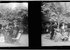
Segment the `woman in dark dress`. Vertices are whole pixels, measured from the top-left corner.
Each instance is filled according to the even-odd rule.
[[[0,24],[0,30],[2,28],[2,24]]]
[[[50,32],[51,36],[50,38],[52,41],[54,34],[54,26],[50,26],[50,28],[51,34]]]
[[[54,23],[50,25],[49,29],[51,33],[49,34],[51,35],[50,39],[52,40],[54,36],[54,30],[55,32],[54,28],[57,28],[57,23]]]

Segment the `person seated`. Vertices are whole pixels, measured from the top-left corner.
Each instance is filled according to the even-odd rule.
[[[60,30],[58,30],[55,32],[55,36],[54,41],[58,42],[56,41],[62,41],[61,38],[62,34],[61,34]]]
[[[62,41],[68,41],[68,32],[64,31],[63,33],[62,31]]]
[[[69,38],[65,37],[61,40],[64,41],[68,41],[68,39]]]
[[[22,33],[18,33],[17,37],[16,38],[12,38],[12,39],[17,40],[20,38],[21,34]]]

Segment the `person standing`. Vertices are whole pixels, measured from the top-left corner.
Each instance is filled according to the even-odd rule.
[[[52,40],[54,35],[54,26],[50,26],[50,31],[51,31],[50,35],[51,35],[50,39]]]

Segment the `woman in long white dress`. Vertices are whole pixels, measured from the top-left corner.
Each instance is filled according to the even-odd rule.
[[[61,29],[60,31],[60,29],[56,30],[55,42],[56,41],[60,41],[64,40],[67,41],[68,39],[68,32],[66,31],[67,27],[68,26],[63,23]]]
[[[55,42],[59,41],[63,41],[61,39],[62,34],[61,36],[61,33],[59,29],[56,29],[55,36],[55,41],[54,39]]]
[[[66,31],[67,29],[67,25],[63,24],[62,28],[61,26],[62,34],[62,39],[66,41],[68,40],[68,32]]]

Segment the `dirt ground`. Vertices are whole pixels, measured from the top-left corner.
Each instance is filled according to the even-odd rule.
[[[4,43],[0,43],[0,47],[22,47],[20,46],[24,47],[28,47],[28,43],[29,39],[28,41],[28,36],[29,35],[25,34],[24,35],[23,34],[19,40],[19,43],[21,44],[14,44]]]
[[[56,42],[47,38],[46,39],[47,34],[42,34],[41,39],[41,45],[44,46],[70,46],[70,41],[62,42],[58,41],[60,42]]]

